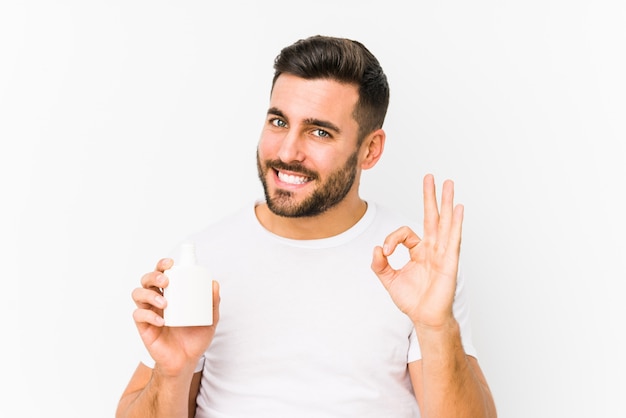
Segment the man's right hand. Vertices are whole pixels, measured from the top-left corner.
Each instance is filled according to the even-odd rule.
[[[164,272],[173,266],[173,259],[165,258],[158,262],[155,270],[144,275],[141,279],[141,287],[134,289],[131,295],[137,307],[132,315],[142,340],[145,346],[163,374],[174,376],[186,369],[195,367],[199,359],[211,343],[219,318],[219,283],[213,280],[213,326],[170,327],[164,326],[163,311],[168,303],[163,296],[163,289],[168,286],[169,280]]]

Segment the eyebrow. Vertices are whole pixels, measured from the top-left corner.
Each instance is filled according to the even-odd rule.
[[[337,133],[341,133],[341,129],[334,124],[328,121],[312,118],[307,118],[303,121],[305,125],[316,126],[327,129],[332,130]],[[288,119],[281,110],[275,107],[270,107],[267,112],[268,115],[275,115],[287,120]]]

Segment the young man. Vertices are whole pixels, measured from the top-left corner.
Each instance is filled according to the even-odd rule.
[[[463,208],[453,203],[453,183],[444,181],[439,209],[432,175],[424,177],[424,227],[419,237],[409,223],[380,205],[360,199],[358,190],[361,172],[374,166],[382,155],[386,137],[382,127],[390,97],[386,77],[376,58],[361,44],[352,40],[315,36],[285,47],[276,59],[269,108],[257,151],[258,172],[265,191],[265,199],[188,238],[196,244],[198,258],[219,282],[214,282],[214,325],[209,327],[165,327],[162,315],[167,302],[161,295],[169,280],[163,272],[174,264],[171,259],[160,259],[154,271],[142,276],[141,286],[132,293],[137,307],[133,317],[151,359],[139,364],[119,402],[117,417],[324,417],[496,417],[494,403],[470,339],[466,296],[458,269]]]

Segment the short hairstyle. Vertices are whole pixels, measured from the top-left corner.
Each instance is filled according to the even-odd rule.
[[[359,97],[353,115],[359,126],[359,143],[371,132],[382,127],[389,104],[389,87],[386,76],[376,57],[360,42],[344,38],[315,35],[298,41],[282,49],[274,62],[274,76],[272,82],[272,90],[278,77],[283,73],[289,74],[306,79],[329,79],[344,83],[354,84],[358,87]]]

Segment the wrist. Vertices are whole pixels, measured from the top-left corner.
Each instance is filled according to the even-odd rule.
[[[179,379],[184,380],[192,376],[196,368],[197,362],[188,361],[177,365],[166,364],[159,362],[155,362],[153,369],[153,374],[163,379],[171,380],[175,380]]]
[[[431,344],[437,347],[442,347],[447,346],[452,342],[460,342],[460,327],[455,318],[453,316],[435,324],[431,323],[414,322],[414,329],[423,352],[424,346]]]

